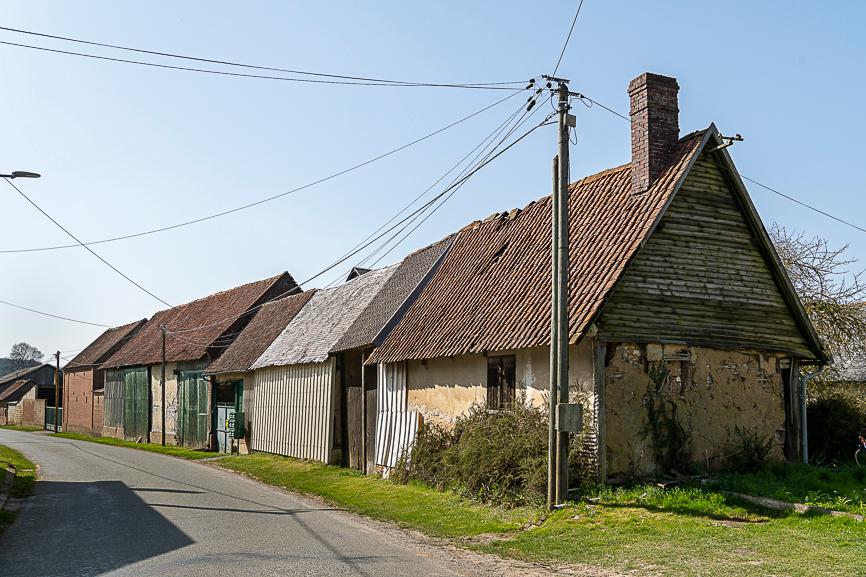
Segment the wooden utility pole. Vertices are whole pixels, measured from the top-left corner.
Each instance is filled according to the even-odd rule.
[[[559,187],[559,155],[553,157],[553,185],[552,208],[552,257],[551,262],[552,269],[551,333],[550,356],[549,423],[548,472],[548,489],[547,500],[548,508],[552,508],[556,504],[557,484],[556,478],[557,472],[557,431],[555,418],[558,402],[559,392],[555,377],[557,373],[558,359],[558,340],[556,336],[555,327],[559,306],[558,274],[559,266],[559,261],[556,247],[558,236],[559,206],[557,202]]]
[[[166,377],[166,334],[167,328],[165,324],[160,326],[161,334],[161,375],[160,379],[161,395],[161,445],[165,447],[166,441],[166,389],[165,385]]]
[[[55,433],[59,432],[59,413],[61,404],[60,391],[60,351],[55,352],[56,368],[54,376],[55,399],[54,414],[54,431]]]
[[[551,422],[549,456],[548,504],[550,508],[563,502],[567,496],[568,484],[568,467],[569,431],[560,421],[560,412],[566,408],[569,402],[568,363],[569,330],[568,319],[569,239],[568,209],[569,205],[569,129],[576,124],[574,117],[569,114],[569,93],[566,79],[547,77],[549,81],[558,83],[558,154],[554,162],[554,188],[552,200],[552,296],[550,384],[550,418]]]

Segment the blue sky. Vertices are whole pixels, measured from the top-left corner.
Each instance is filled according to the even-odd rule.
[[[477,90],[327,86],[222,77],[94,61],[0,45],[1,171],[35,170],[44,177],[15,183],[83,240],[95,240],[188,220],[291,189],[367,159],[437,129],[502,97],[500,93]],[[679,82],[682,133],[717,124],[724,134],[742,133],[746,140],[730,149],[741,173],[861,225],[866,221],[866,182],[861,141],[866,125],[863,114],[866,4],[854,1],[825,4],[810,2],[623,2],[586,0],[559,74],[572,80],[571,88],[627,113],[627,81],[645,70],[675,76]],[[7,0],[0,10],[0,25],[183,54],[342,74],[440,82],[520,81],[552,70],[576,8],[576,2],[374,2],[64,2]],[[342,177],[250,210],[161,234],[94,246],[95,251],[172,305],[286,270],[303,280],[360,241],[476,145],[516,107],[508,102],[423,143]],[[148,316],[165,307],[123,280],[82,248],[0,255],[0,299],[49,312],[113,326]],[[385,260],[390,262],[472,221],[548,194],[555,135],[551,127],[539,130],[482,171]],[[571,153],[574,179],[629,161],[628,124],[601,109],[577,106],[578,140]],[[102,329],[41,317],[0,304],[0,355],[22,339],[48,352],[85,347]],[[776,222],[844,244],[866,266],[866,236],[750,185],[751,195],[767,225]],[[0,250],[69,243],[69,239],[3,183]],[[125,55],[0,31],[0,40],[119,56]],[[334,273],[313,284],[328,284]]]

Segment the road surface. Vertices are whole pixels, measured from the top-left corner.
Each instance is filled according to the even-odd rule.
[[[350,515],[209,466],[143,451],[0,429],[0,443],[20,451],[40,466],[41,479],[34,495],[26,501],[16,521],[0,538],[0,573],[3,577],[152,576],[349,576],[447,576],[463,574],[438,555],[433,555]]]

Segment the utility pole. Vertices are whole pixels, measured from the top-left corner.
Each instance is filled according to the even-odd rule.
[[[54,418],[54,432],[59,433],[59,413],[61,404],[60,391],[60,351],[55,352],[56,368],[54,376],[55,397]]]
[[[550,397],[551,421],[549,456],[548,504],[551,508],[563,502],[567,496],[568,482],[569,429],[561,415],[569,406],[568,358],[569,336],[568,311],[569,247],[569,128],[576,126],[576,120],[569,112],[569,92],[566,79],[546,77],[548,81],[558,83],[558,154],[554,162],[554,188],[552,200],[552,292]]]
[[[160,325],[161,335],[161,375],[160,379],[161,395],[161,445],[165,447],[166,441],[166,390],[165,386],[166,378],[166,334],[167,328],[165,324]]]

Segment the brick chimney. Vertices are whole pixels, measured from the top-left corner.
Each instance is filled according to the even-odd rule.
[[[632,191],[636,194],[644,192],[655,182],[667,165],[672,146],[679,139],[678,111],[678,93],[679,87],[675,78],[649,73],[645,73],[630,81],[628,90],[630,98],[632,164]]]

